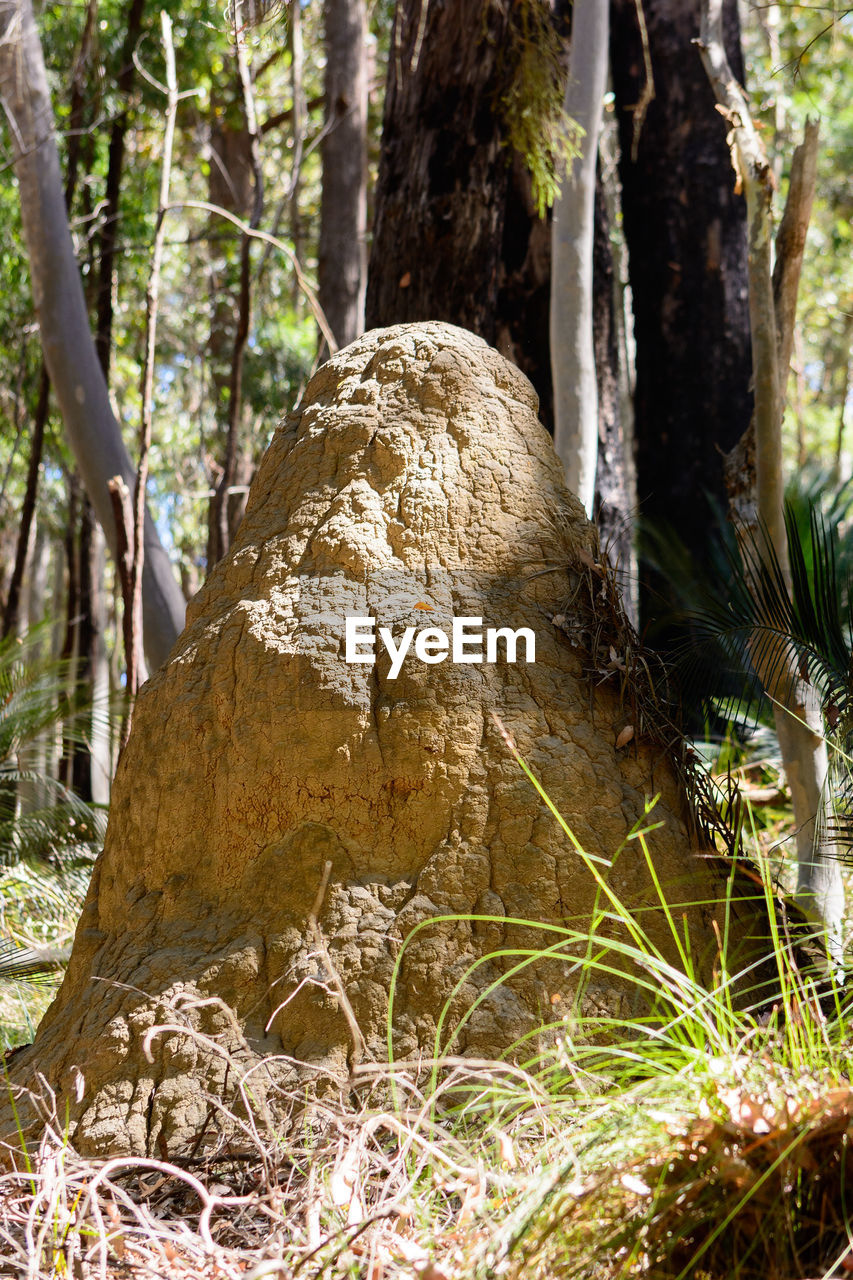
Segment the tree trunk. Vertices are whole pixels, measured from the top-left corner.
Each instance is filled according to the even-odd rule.
[[[517,11],[503,0],[490,0],[481,22],[473,23],[462,3],[420,5],[419,0],[401,0],[397,7],[388,78],[367,299],[368,328],[437,317],[474,330],[527,374],[539,396],[539,419],[553,432],[553,399],[549,336],[551,237],[549,221],[538,216],[525,159],[511,148],[502,114],[495,107],[507,92],[512,72],[501,52],[511,40],[511,22]],[[619,529],[617,557],[629,574],[632,561],[631,523],[635,507],[630,443],[615,416],[617,406],[609,384],[617,375],[619,352],[610,346],[612,263],[606,229],[597,225],[594,274],[596,349],[600,403],[599,434],[602,441],[598,510],[606,513],[604,533],[610,543]],[[606,203],[599,197],[595,207],[602,216]],[[564,5],[557,4],[554,17],[560,22]]]
[[[231,492],[252,464],[245,459],[240,437],[243,412],[243,366],[250,325],[252,288],[251,267],[251,236],[240,235],[239,278],[234,282],[226,255],[221,272],[232,287],[224,296],[218,288],[209,348],[214,359],[215,402],[223,448],[208,519],[208,571],[228,549],[246,506],[246,493]],[[226,121],[213,129],[213,157],[216,163],[211,165],[210,200],[242,218],[251,208],[250,227],[258,228],[263,208],[263,184],[253,90],[240,27],[240,9],[238,0],[235,15],[235,36],[238,71],[235,78],[240,127],[234,127]],[[227,348],[229,358],[226,372],[221,362]]]
[[[291,173],[288,206],[291,242],[296,259],[301,262],[303,255],[303,229],[300,208],[301,182],[301,170],[305,140],[307,109],[304,84],[304,52],[301,7],[297,4],[289,8],[288,40],[291,57],[292,127]],[[302,302],[302,294],[297,276],[293,273],[291,303],[297,314]],[[364,272],[366,284],[366,261]]]
[[[208,340],[209,373],[216,424],[216,457],[210,461],[214,471],[213,487],[214,493],[208,508],[208,528],[207,561],[208,570],[221,558],[230,543],[230,537],[223,539],[221,524],[223,500],[219,486],[224,473],[225,447],[229,424],[229,389],[238,307],[238,288],[233,263],[229,256],[231,227],[212,216],[211,222],[222,235],[229,235],[229,239],[221,242],[212,241],[210,274],[211,324]],[[238,125],[232,117],[237,108],[222,104],[223,120],[215,118],[211,131],[211,157],[208,193],[210,202],[244,219],[251,206],[252,176],[249,134],[242,119]],[[229,528],[231,533],[237,525],[230,522],[231,505],[228,501]],[[239,244],[239,233],[233,237]]]
[[[506,198],[510,167],[505,130],[494,104],[507,86],[501,72],[500,51],[510,29],[508,0],[490,0],[474,22],[468,5],[456,3],[422,5],[420,0],[400,0],[397,6],[390,53],[366,307],[367,328],[423,319],[441,319],[470,329],[491,343],[495,343]]]
[[[319,301],[339,347],[350,344],[364,329],[367,208],[367,21],[365,0],[325,0],[325,69],[326,131],[322,143],[322,195],[318,269]]]
[[[549,355],[550,225],[538,216],[525,159],[511,149],[501,111],[494,109],[508,90],[511,76],[500,53],[510,39],[512,10],[505,0],[489,0],[482,24],[471,23],[464,3],[420,5],[419,0],[400,0],[397,6],[388,75],[367,295],[367,328],[415,320],[442,319],[470,329],[494,345],[530,378],[540,398],[540,417],[550,431],[553,427],[551,368]]]
[[[131,0],[128,10],[125,33],[115,87],[124,100],[124,107],[113,122],[108,149],[108,162],[103,215],[99,235],[100,253],[97,290],[96,349],[107,383],[110,378],[115,262],[119,214],[120,191],[124,160],[126,134],[129,126],[129,98],[133,88],[136,73],[133,58],[141,33],[145,4],[145,0]]]
[[[36,519],[32,534],[32,548],[27,575],[25,620],[26,630],[31,631],[43,624],[48,616],[48,586],[51,551],[50,540],[43,524]],[[31,772],[32,776],[21,780],[17,786],[17,800],[23,812],[38,811],[51,801],[46,783],[48,754],[48,731],[45,730],[29,743],[18,758],[19,768]],[[35,662],[47,656],[48,640],[45,634],[32,649],[32,657]]]
[[[92,801],[97,804],[108,805],[113,773],[111,695],[109,662],[106,640],[107,624],[107,600],[104,588],[106,547],[103,532],[98,522],[92,522],[87,549],[88,568],[86,574],[89,591],[88,619],[90,628],[88,658],[88,665],[91,693],[91,719],[88,773],[90,781]]]
[[[66,475],[67,507],[63,543],[65,566],[65,598],[64,602],[65,622],[64,637],[60,656],[66,667],[64,682],[64,693],[60,700],[62,710],[61,751],[58,769],[58,777],[63,786],[70,787],[72,782],[74,749],[66,729],[74,710],[74,693],[77,682],[81,615],[80,584],[80,565],[78,533],[81,487],[79,476],[73,470]]]
[[[670,525],[699,566],[706,561],[709,511],[704,494],[724,504],[721,452],[729,450],[745,431],[752,410],[745,201],[734,192],[730,159],[713,94],[692,41],[699,35],[699,0],[643,0],[656,91],[642,123],[634,156],[634,107],[642,98],[646,74],[635,0],[612,0],[611,47],[612,74],[620,132],[624,227],[629,254],[636,341],[635,426],[640,519]],[[642,579],[641,610],[646,622],[671,597],[665,582]],[[726,34],[730,63],[743,76],[736,2],[725,0]]]
[[[746,574],[761,614],[762,585],[756,578],[753,550],[757,546],[771,569],[777,565],[790,593],[791,579],[784,515],[784,482],[782,448],[782,414],[793,340],[800,270],[816,181],[818,124],[807,121],[805,141],[794,155],[785,214],[776,241],[776,263],[773,269],[773,174],[744,96],[728,64],[722,41],[721,0],[703,0],[701,52],[710,83],[732,123],[729,141],[748,205],[749,303],[753,360],[754,411],[750,428],[735,454],[754,458],[754,468],[745,468],[740,495],[752,508],[739,527]],[[841,961],[844,894],[837,849],[830,838],[821,846],[819,835],[821,809],[832,819],[832,803],[826,792],[829,761],[820,702],[813,684],[799,678],[798,662],[785,637],[772,638],[763,630],[756,633],[751,655],[755,668],[773,702],[776,731],[791,795],[797,831],[798,901],[825,926],[831,955]]]
[[[589,517],[593,514],[598,448],[598,406],[593,331],[593,253],[597,155],[608,63],[608,9],[603,0],[575,0],[572,13],[571,49],[563,113],[584,132],[579,140],[580,153],[563,179],[561,191],[553,208],[550,319],[550,342],[554,397],[554,444],[564,468],[569,489],[578,495]]]
[[[0,88],[9,120],[33,289],[45,360],[81,476],[113,550],[115,546],[115,527],[107,487],[109,478],[120,473],[132,487],[136,476],[110,405],[106,385],[89,329],[86,306],[66,216],[49,93],[41,49],[30,0],[0,0]],[[152,667],[162,664],[183,625],[185,602],[150,516],[146,523],[146,566],[144,600],[146,650]]]

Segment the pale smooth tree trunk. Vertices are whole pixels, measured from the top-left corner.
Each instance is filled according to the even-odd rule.
[[[365,0],[325,0],[325,39],[326,59],[325,86],[326,110],[325,134],[322,144],[322,194],[318,268],[319,300],[339,348],[349,344],[363,331],[367,266],[366,249],[367,206],[367,21]]]
[[[114,553],[115,524],[106,483],[112,476],[121,475],[132,489],[136,475],[109,402],[106,384],[92,339],[81,281],[69,230],[44,61],[30,0],[0,0],[0,94],[9,123],[34,299],[45,360],[74,456],[93,506]],[[145,572],[143,594],[145,648],[152,669],[164,662],[184,622],[185,601],[150,515],[145,527]]]
[[[593,258],[596,167],[608,62],[609,6],[602,0],[575,0],[572,13],[570,62],[564,105],[564,114],[584,131],[580,139],[581,154],[575,158],[565,178],[553,211],[550,319],[550,341],[554,396],[554,447],[562,462],[569,488],[579,497],[589,517],[593,515],[598,443],[598,404],[593,337]]]
[[[798,282],[815,181],[818,130],[815,124],[806,124],[806,140],[794,158],[788,201],[776,243],[777,269],[773,270],[772,202],[774,186],[772,171],[744,95],[726,59],[722,35],[722,0],[703,0],[700,48],[706,71],[730,123],[733,160],[747,200],[749,252],[749,302],[755,404],[749,439],[740,452],[745,459],[754,449],[754,494],[742,495],[741,522],[748,524],[747,499],[754,499],[753,524],[764,533],[786,578],[790,582],[784,515],[784,484],[782,458],[782,412],[792,347]],[[828,759],[819,703],[812,686],[799,679],[794,655],[757,641],[754,662],[774,706],[776,729],[797,825],[798,901],[825,925],[831,954],[839,956],[844,898],[839,862],[831,845],[819,843],[820,816],[825,805]]]

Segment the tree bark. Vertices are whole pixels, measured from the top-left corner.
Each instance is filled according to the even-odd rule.
[[[425,319],[444,320],[470,329],[494,345],[498,324],[496,304],[501,277],[502,244],[511,158],[496,103],[508,86],[499,55],[509,30],[509,0],[489,0],[474,22],[469,7],[461,3],[421,4],[420,0],[400,0],[397,7],[389,57],[382,140],[366,306],[367,328]]]
[[[325,0],[325,70],[326,130],[322,145],[322,194],[318,268],[319,300],[339,347],[350,344],[364,329],[365,311],[367,202],[367,21],[365,0]]]
[[[125,34],[116,82],[117,91],[124,100],[124,107],[113,123],[110,135],[104,211],[99,234],[100,253],[97,290],[96,351],[107,382],[110,378],[115,260],[119,217],[120,188],[124,162],[125,144],[129,123],[129,99],[133,89],[136,74],[133,56],[141,35],[146,0],[131,0],[128,8]]]
[[[549,331],[551,252],[550,220],[538,216],[525,159],[509,145],[505,122],[496,106],[508,91],[513,70],[501,53],[513,38],[511,23],[518,11],[503,0],[491,0],[477,24],[461,2],[420,6],[420,0],[399,0],[388,77],[367,298],[367,327],[438,318],[469,328],[494,345],[528,376],[539,396],[539,418],[553,433],[553,399]],[[609,381],[618,375],[609,335],[613,267],[607,233],[597,224],[593,282],[600,408],[599,436],[606,444],[600,467],[598,511],[608,510],[604,528],[609,541],[619,528],[617,556],[628,573],[632,560],[631,524],[635,507],[629,439],[617,421]],[[564,28],[566,5],[554,5],[555,20]],[[597,198],[597,216],[605,210],[605,200]]]
[[[624,232],[628,246],[636,341],[635,433],[640,519],[671,526],[699,567],[706,562],[709,509],[705,494],[724,504],[721,452],[729,450],[746,430],[752,410],[745,201],[734,190],[725,134],[693,40],[699,35],[699,0],[643,0],[656,92],[646,111],[633,157],[635,104],[641,101],[646,80],[643,41],[634,0],[611,0],[611,66],[620,134]],[[743,76],[736,0],[724,0],[726,47],[735,75]],[[641,612],[646,623],[671,596],[666,582],[642,577]]]
[[[397,6],[388,75],[368,281],[366,327],[439,318],[470,329],[495,346],[528,376],[540,397],[540,419],[553,432],[553,401],[549,347],[550,223],[538,216],[525,159],[511,148],[503,116],[495,108],[510,87],[511,73],[500,53],[511,41],[513,9],[503,0],[489,0],[480,23],[471,23],[462,0],[421,6],[420,0],[400,0]]]
[[[538,216],[533,197],[531,179],[522,157],[514,152],[505,193],[502,236],[498,266],[498,282],[493,315],[494,333],[493,342],[500,352],[515,363],[530,380],[539,396],[539,417],[553,435],[553,391],[550,352],[551,233],[550,220]]]
[[[621,304],[621,290],[617,283],[610,237],[610,222],[603,178],[599,167],[595,206],[595,229],[593,249],[592,321],[598,412],[597,431],[598,437],[594,515],[602,544],[616,573],[626,611],[635,627],[638,621],[636,562],[633,533],[636,508],[636,478],[634,469],[632,419],[622,386],[624,373],[621,358],[617,302]]]
[[[593,251],[597,155],[608,63],[608,9],[603,0],[575,0],[572,13],[571,49],[563,113],[584,131],[579,141],[580,150],[565,177],[553,210],[550,317],[550,343],[554,396],[554,445],[563,466],[569,488],[579,497],[589,517],[593,514],[598,448],[598,406],[593,331]]]
[[[210,269],[211,325],[208,341],[209,373],[217,430],[216,456],[210,460],[213,471],[213,495],[208,510],[207,567],[211,568],[224,553],[245,506],[245,497],[237,510],[229,497],[226,502],[222,487],[226,458],[226,445],[229,429],[229,392],[239,308],[239,287],[228,251],[230,242],[226,241],[219,249],[214,248]],[[251,142],[242,108],[222,103],[222,119],[215,118],[211,130],[211,162],[208,188],[210,203],[228,210],[242,219],[249,213],[252,201],[252,175]],[[227,512],[228,530],[223,530],[223,517]],[[211,215],[211,226],[218,221]]]
[[[41,48],[30,0],[0,0],[0,91],[9,120],[33,289],[45,360],[79,470],[112,549],[115,545],[115,529],[107,487],[110,476],[121,475],[132,485],[136,476],[110,405],[106,385],[89,329],[85,301],[67,221],[49,94]],[[183,625],[185,602],[150,515],[146,522],[146,568],[144,592],[145,645],[152,667],[162,664]]]
[[[236,299],[236,313],[232,339],[227,395],[227,411],[224,454],[221,473],[211,505],[210,522],[212,527],[211,548],[215,559],[208,558],[208,568],[229,549],[232,536],[245,508],[246,500],[234,502],[232,491],[238,472],[240,445],[240,429],[243,405],[243,374],[245,350],[250,330],[252,293],[251,260],[252,236],[244,232],[240,244],[239,284]],[[244,159],[248,161],[252,192],[250,230],[258,229],[263,211],[264,191],[253,87],[245,50],[240,0],[234,0],[234,39],[238,73],[237,80],[245,129],[243,133]]]

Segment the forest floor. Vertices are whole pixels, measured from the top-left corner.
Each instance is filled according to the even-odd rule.
[[[623,1025],[575,1025],[545,1054],[522,1067],[448,1060],[440,1072],[379,1071],[338,1102],[315,1103],[296,1126],[274,1132],[258,1118],[230,1123],[230,1135],[202,1158],[92,1161],[75,1154],[57,1125],[13,1172],[0,1173],[0,1276],[37,1280],[164,1277],[192,1280],[351,1277],[367,1280],[518,1280],[522,1278],[608,1280],[630,1276],[699,1280],[801,1280],[853,1275],[853,1152],[853,1089],[846,1078],[853,1026],[839,988],[821,1000],[781,947],[781,1005],[759,1018],[734,1010],[723,985],[708,992],[688,975],[671,989],[654,1019]],[[792,827],[787,799],[770,773],[759,770],[744,782],[753,803],[749,840],[778,880],[790,888],[790,870],[781,855]],[[27,1041],[55,986],[8,983],[0,996],[0,1016],[7,1045]],[[74,923],[68,896],[25,878],[21,887],[44,913],[33,941],[62,940]],[[643,964],[654,974],[655,957],[643,955]]]

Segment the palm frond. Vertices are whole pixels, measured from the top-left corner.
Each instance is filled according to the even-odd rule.
[[[834,722],[846,719],[853,705],[850,665],[853,630],[848,589],[838,590],[838,530],[812,508],[807,543],[802,542],[794,512],[789,505],[785,511],[791,584],[790,590],[778,558],[764,531],[741,530],[740,555],[727,550],[727,580],[716,583],[693,618],[693,641],[682,648],[678,659],[691,689],[702,682],[705,698],[721,700],[730,712],[736,702],[753,710],[755,718],[768,686],[778,701],[784,701],[798,679],[813,685]],[[721,652],[726,658],[722,672],[710,659]]]
[[[70,947],[51,948],[43,950],[22,946],[9,939],[0,940],[0,980],[35,980],[64,968],[70,953]]]
[[[72,680],[69,662],[50,656],[50,624],[44,624],[21,638],[10,637],[0,643],[0,865],[6,866],[23,859],[41,858],[56,862],[83,857],[89,859],[104,830],[102,816],[54,777],[50,769],[38,764],[38,743],[61,738],[64,746],[87,743],[92,721],[92,706],[86,705]],[[35,808],[21,805],[22,789],[39,798]]]

